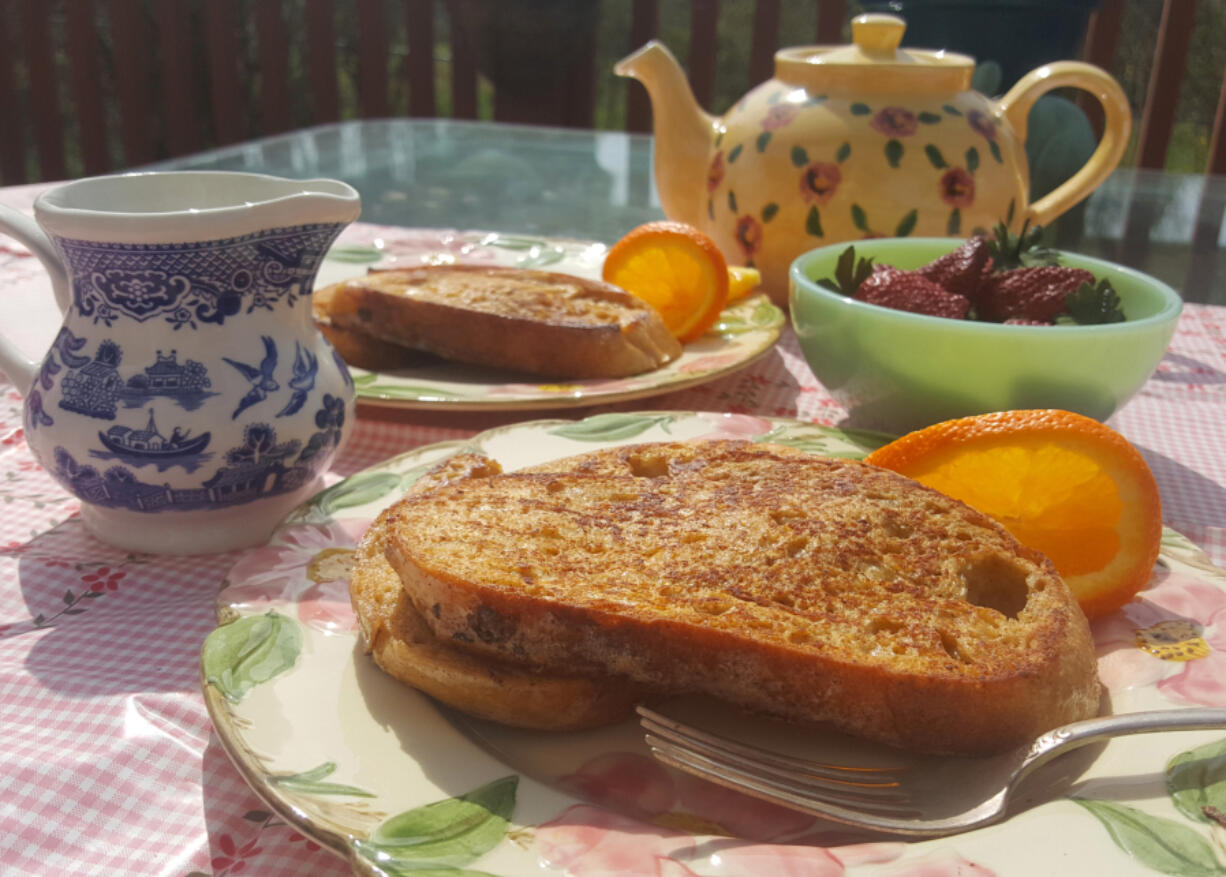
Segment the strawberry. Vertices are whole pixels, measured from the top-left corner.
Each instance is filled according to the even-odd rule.
[[[949,292],[937,283],[917,272],[887,267],[883,269],[876,268],[861,284],[853,298],[860,301],[911,312],[956,319],[964,319],[971,303],[966,297]]]
[[[987,240],[981,237],[972,237],[956,249],[918,269],[919,273],[943,287],[950,292],[965,297],[973,303],[977,301],[980,285],[990,269],[991,251]]]
[[[1017,268],[992,275],[985,280],[977,304],[979,318],[1000,322],[1015,318],[1046,323],[1052,322],[1066,307],[1066,298],[1086,283],[1094,284],[1094,275],[1083,269],[1055,266]]]

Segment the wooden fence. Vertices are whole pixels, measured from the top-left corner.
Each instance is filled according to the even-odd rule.
[[[593,17],[601,13],[597,0],[555,0],[541,19],[558,22],[558,39],[531,45],[537,76],[526,86],[514,77],[500,77],[487,109],[480,102],[489,81],[489,35],[506,31],[547,0],[518,4],[503,0],[0,0],[0,184],[101,173],[348,116],[447,116],[575,126],[593,126],[596,82]],[[1162,167],[1167,156],[1197,0],[1165,0],[1149,86],[1140,119],[1136,163],[1147,168]],[[690,24],[687,68],[697,98],[709,106],[715,81],[720,0],[688,0]],[[773,52],[780,46],[783,0],[740,0],[753,5],[746,87],[771,76]],[[1102,0],[1090,23],[1084,57],[1112,70],[1123,16],[1123,0]],[[853,5],[844,0],[792,0],[808,10],[813,42],[841,43]],[[662,0],[604,0],[631,4],[628,51],[658,34]],[[1207,173],[1226,174],[1226,86],[1212,128]],[[626,88],[624,120],[629,130],[649,130],[651,109],[641,88]],[[782,42],[790,45],[809,41],[810,33],[789,33]]]

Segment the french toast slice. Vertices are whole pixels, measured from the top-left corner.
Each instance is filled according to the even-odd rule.
[[[405,347],[373,336],[361,330],[338,325],[332,321],[330,314],[333,301],[342,284],[337,283],[315,289],[312,294],[312,314],[315,325],[347,364],[372,371],[384,371],[415,366],[437,360],[431,354]]]
[[[446,265],[374,271],[364,277],[347,281],[328,291],[327,317],[332,325],[403,347],[424,351],[455,361],[561,379],[624,377],[650,371],[680,356],[682,349],[653,308],[623,290],[597,280],[550,272],[494,266]]]
[[[979,754],[1003,750],[1061,724],[1097,714],[1101,695],[1087,620],[1047,558],[1019,544],[1004,528],[972,508],[895,473],[858,462],[822,458],[786,447],[731,441],[660,443],[602,450],[543,467],[453,483],[397,503],[387,514],[386,554],[408,597],[436,636],[482,657],[597,678],[623,675],[655,690],[707,694],[754,711],[801,722],[823,722],[872,741],[934,754]]]
[[[477,717],[523,728],[557,731],[579,730],[617,722],[631,715],[635,704],[645,699],[647,691],[626,679],[586,677],[538,672],[494,658],[477,657],[437,638],[403,592],[400,579],[384,555],[389,511],[385,510],[371,525],[357,549],[350,578],[350,594],[366,651],[383,671],[450,706]],[[501,471],[496,462],[477,454],[459,454],[443,462],[416,483],[411,493],[418,495],[459,478],[482,478]]]

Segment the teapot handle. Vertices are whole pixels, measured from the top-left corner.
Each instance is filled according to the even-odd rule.
[[[34,221],[23,214],[0,204],[0,231],[12,237],[27,247],[40,261],[48,273],[57,305],[63,314],[71,303],[68,278],[50,240]],[[34,382],[38,369],[38,363],[31,360],[8,339],[0,335],[0,371],[4,372],[17,389],[24,392]]]
[[[1105,118],[1104,133],[1097,147],[1084,166],[1068,180],[1028,207],[1026,216],[1032,224],[1045,225],[1084,199],[1115,170],[1126,148],[1131,130],[1131,113],[1126,96],[1114,78],[1100,68],[1083,62],[1061,61],[1042,66],[1024,76],[999,102],[998,111],[1010,123],[1020,143],[1026,140],[1028,114],[1039,97],[1057,88],[1074,87],[1090,93],[1102,106]]]

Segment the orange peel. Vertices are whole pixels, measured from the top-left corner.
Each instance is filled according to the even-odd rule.
[[[904,436],[870,454],[865,461],[899,472],[962,501],[1001,522],[1021,543],[1047,554],[1089,618],[1108,614],[1131,600],[1148,583],[1160,548],[1162,529],[1161,501],[1154,476],[1140,453],[1119,433],[1091,418],[1063,410],[1040,409],[996,412],[939,423]]]
[[[683,343],[695,340],[713,326],[728,300],[730,284],[727,264],[717,245],[704,233],[687,224],[670,221],[657,221],[638,226],[623,237],[610,248],[603,265],[602,278],[652,305],[658,312],[671,333]]]

